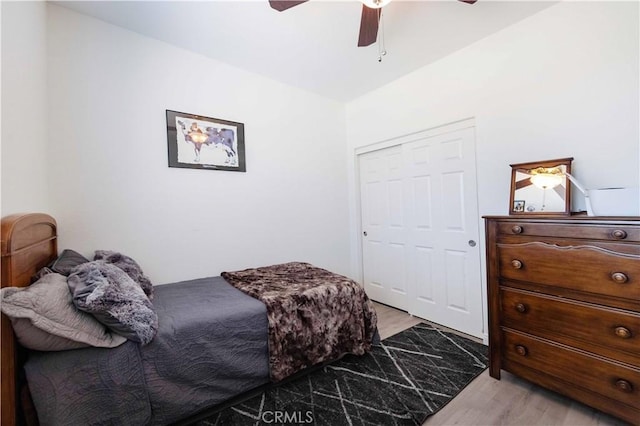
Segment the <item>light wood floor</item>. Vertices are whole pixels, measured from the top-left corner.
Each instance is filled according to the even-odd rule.
[[[591,425],[612,425],[621,426],[626,424],[620,420],[532,384],[515,376],[503,371],[499,381],[491,378],[487,369],[448,404],[437,413],[427,419],[423,426],[452,425],[512,425],[517,426],[540,425],[586,426]],[[376,303],[379,331],[382,339],[397,333],[423,321],[402,311]]]

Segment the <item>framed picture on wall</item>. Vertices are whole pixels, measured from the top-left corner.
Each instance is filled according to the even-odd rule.
[[[246,172],[244,130],[243,123],[168,110],[166,110],[169,167],[204,169]]]

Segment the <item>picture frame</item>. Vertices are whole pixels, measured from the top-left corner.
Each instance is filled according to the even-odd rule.
[[[514,200],[513,205],[513,211],[518,213],[526,211],[525,210],[525,208],[526,200]]]
[[[170,110],[166,110],[168,157],[168,167],[246,172],[244,124],[239,122]]]
[[[571,165],[573,157],[558,159],[514,164],[510,165],[512,169],[509,208],[509,215],[538,215],[563,216],[570,215],[571,199],[571,184],[567,176],[571,171]]]

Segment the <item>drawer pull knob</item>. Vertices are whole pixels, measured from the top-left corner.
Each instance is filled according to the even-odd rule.
[[[628,281],[628,278],[624,273],[620,272],[615,272],[611,274],[611,278],[614,282],[619,283],[624,283]]]
[[[618,389],[624,392],[625,392],[629,393],[633,391],[633,386],[629,381],[622,379],[618,379],[615,384]]]
[[[515,306],[515,308],[518,312],[523,313],[525,313],[527,310],[527,308],[525,304],[521,303],[517,303]]]
[[[526,356],[527,354],[527,350],[525,346],[520,345],[516,345],[515,348],[517,354],[522,356]]]
[[[627,339],[631,337],[631,331],[625,327],[620,326],[615,328],[615,335],[618,337],[625,339]]]
[[[623,230],[619,229],[617,229],[612,232],[612,236],[616,239],[625,239],[627,236],[627,232]]]
[[[515,259],[511,261],[511,265],[516,269],[521,269],[523,265],[521,261],[516,259]]]
[[[516,225],[514,225],[511,229],[514,234],[519,234],[523,232],[523,230],[522,226]]]

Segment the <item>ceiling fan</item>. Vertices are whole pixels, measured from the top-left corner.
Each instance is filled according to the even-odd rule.
[[[358,47],[368,46],[376,42],[377,39],[379,23],[381,14],[381,8],[392,0],[361,0],[363,3],[358,43]],[[271,7],[278,11],[283,11],[303,3],[309,0],[269,0]],[[470,4],[474,3],[478,0],[459,0],[459,1]]]

